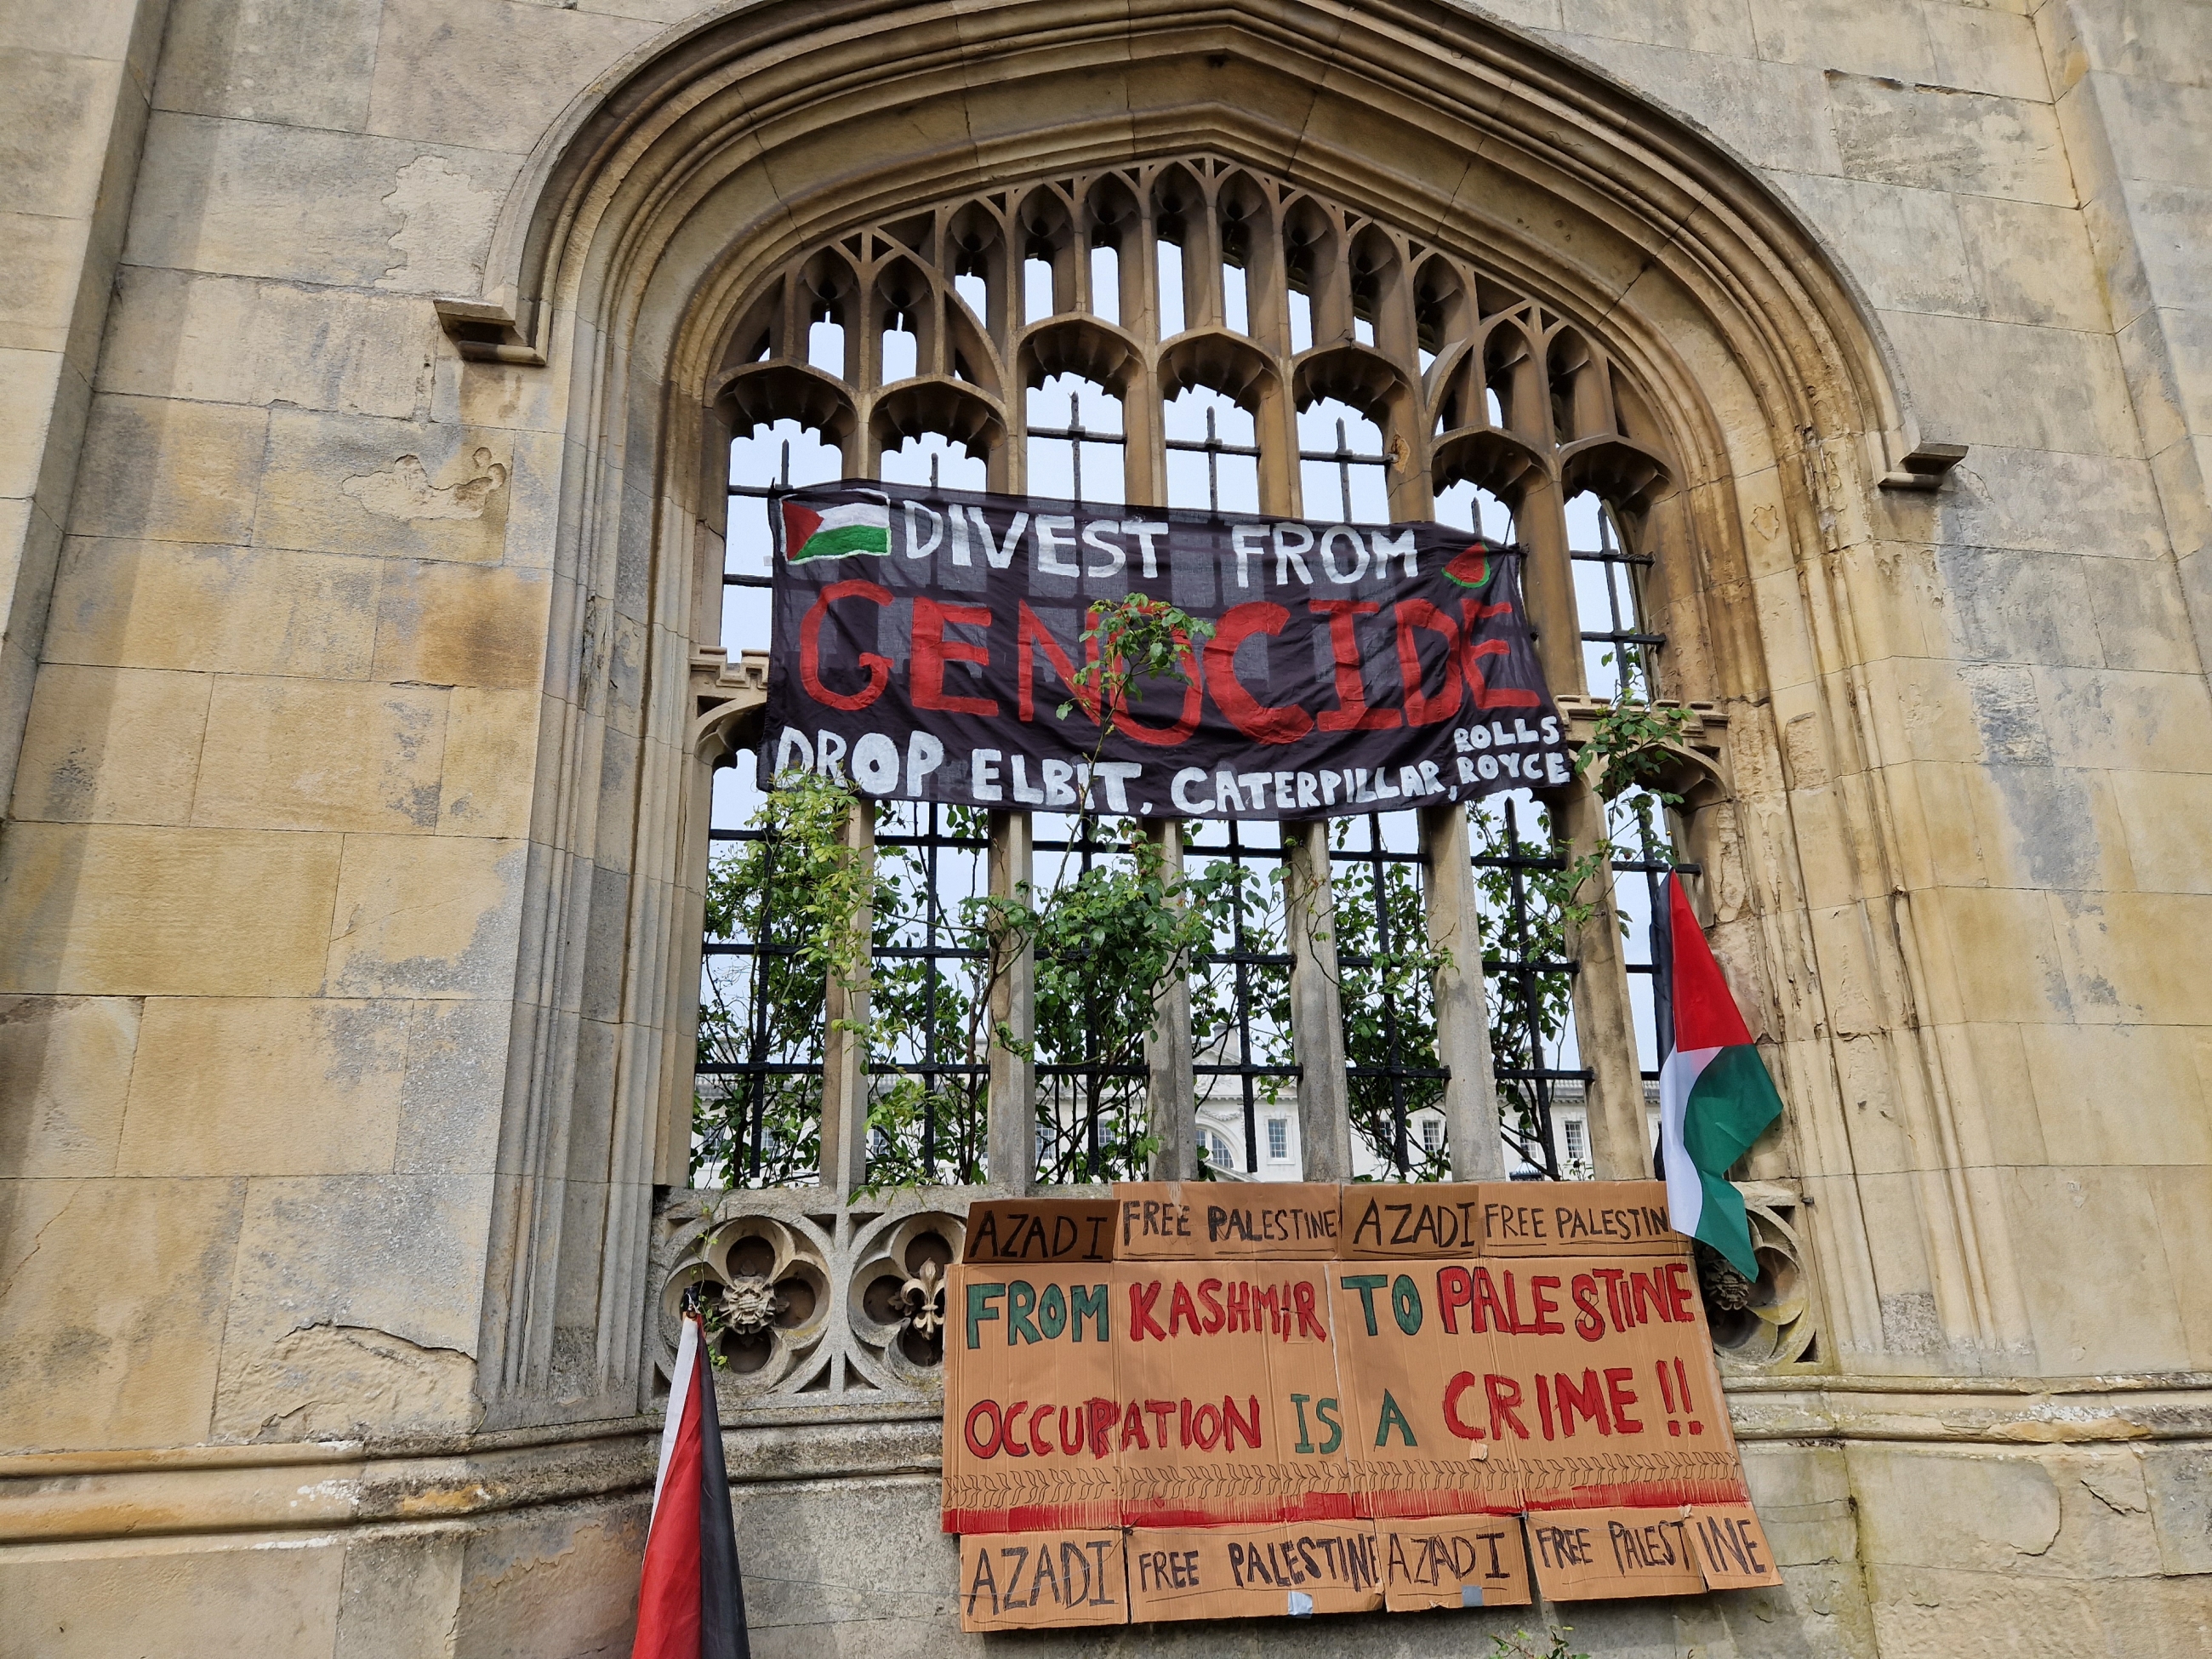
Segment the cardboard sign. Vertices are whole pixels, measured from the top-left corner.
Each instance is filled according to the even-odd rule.
[[[1112,1261],[1116,1206],[1111,1200],[983,1200],[970,1205],[963,1257],[963,1261],[1046,1265],[1074,1261],[1097,1263]]]
[[[1161,1538],[1188,1533],[1196,1557],[1130,1565],[1133,1618],[1288,1613],[1293,1593],[1327,1612],[1334,1597],[1396,1597],[1391,1606],[1513,1605],[1528,1595],[1528,1559],[1498,1545],[1526,1516],[1536,1579],[1562,1598],[1688,1593],[1776,1583],[1771,1553],[1751,1514],[1693,1268],[1686,1251],[1649,1232],[1650,1183],[1429,1187],[1141,1183],[1117,1188],[1112,1200],[994,1200],[977,1206],[965,1259],[948,1275],[945,1527],[966,1537],[1139,1529]],[[1366,1537],[1385,1564],[1372,1585],[1341,1556],[1315,1587],[1273,1576],[1286,1539],[1339,1535]],[[1608,1249],[1561,1246],[1594,1234],[1614,1240]],[[1504,1552],[1476,1575],[1477,1546]],[[1432,1244],[1474,1231],[1475,1249]]]
[[[961,1629],[969,1632],[1051,1628],[1127,1623],[1128,1616],[1123,1534],[1117,1530],[1029,1533],[965,1537],[961,1540],[960,1598]]]
[[[1680,1508],[1664,1510],[1620,1508],[1530,1515],[1528,1535],[1537,1578],[1547,1600],[1561,1601],[1698,1594],[1706,1587],[1686,1513]]]
[[[946,1397],[944,1500],[945,1530],[973,1534],[1119,1526],[1121,1499],[1113,1462],[1121,1418],[1115,1402],[1112,1269],[1080,1265],[1034,1268],[963,1262],[948,1272]]]
[[[1549,1255],[1570,1253],[1687,1256],[1689,1241],[1669,1227],[1663,1182],[1500,1182],[1480,1185],[1479,1252],[1486,1255]]]
[[[1476,1265],[1498,1288],[1489,1309],[1478,1279],[1469,1317],[1487,1316],[1497,1364],[1483,1382],[1490,1413],[1482,1425],[1518,1474],[1522,1501],[1529,1510],[1742,1503],[1747,1498],[1695,1279],[1687,1261],[1650,1256],[1507,1258]]]
[[[1357,1183],[1341,1188],[1341,1255],[1357,1260],[1480,1253],[1484,1235],[1481,1206],[1488,1186],[1478,1183]]]
[[[1520,1517],[1501,1516],[1485,1520],[1388,1521],[1376,1523],[1378,1551],[1382,1565],[1386,1607],[1394,1612],[1440,1608],[1524,1607],[1533,1601]]]
[[[1784,1581],[1759,1520],[1748,1504],[1692,1507],[1689,1528],[1705,1582],[1709,1588],[1721,1589],[1780,1585]]]
[[[1308,1524],[1134,1530],[1128,1544],[1132,1616],[1139,1622],[1232,1617],[1277,1617],[1376,1610],[1382,1607],[1382,1565],[1374,1530],[1362,1523]]]
[[[1309,1261],[1335,1256],[1342,1204],[1339,1187],[1317,1183],[1162,1182],[1116,1184],[1116,1260],[1124,1261],[1267,1259]]]
[[[1212,1263],[1120,1261],[1114,1267],[1117,1308],[1126,1314],[1125,1339],[1116,1345],[1115,1398],[1122,1403],[1123,1429],[1118,1439],[1124,1523],[1166,1527],[1341,1517],[1347,1515],[1340,1446],[1323,1451],[1313,1434],[1336,1389],[1339,1368],[1329,1316],[1327,1264],[1231,1258]],[[1312,1502],[1315,1493],[1335,1494],[1334,1501]]]

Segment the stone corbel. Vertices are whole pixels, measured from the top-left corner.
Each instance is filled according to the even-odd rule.
[[[465,360],[541,368],[547,362],[542,343],[532,339],[533,329],[506,307],[486,301],[447,296],[435,298],[433,302],[444,331]]]
[[[1722,738],[1729,719],[1714,702],[1695,702],[1686,704],[1659,703],[1661,709],[1681,708],[1688,714],[1683,730],[1684,746],[1709,758],[1719,756]],[[1565,726],[1568,741],[1578,747],[1587,741],[1596,721],[1613,707],[1608,700],[1562,694],[1553,699]]]
[[[714,766],[726,764],[737,750],[757,744],[764,718],[768,678],[768,653],[758,652],[744,652],[734,664],[722,647],[696,647],[690,662],[693,713],[690,733],[692,753]]]
[[[1882,447],[1893,462],[1877,479],[1881,489],[1894,490],[1933,491],[1941,488],[1952,471],[1968,453],[1966,445],[1934,441],[1913,429],[1905,434],[1883,434]]]

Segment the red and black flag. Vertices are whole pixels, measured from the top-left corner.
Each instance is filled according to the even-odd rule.
[[[642,1571],[633,1659],[750,1659],[728,1480],[725,1468],[711,1367],[699,1316],[687,1306],[661,1443],[654,1498]]]

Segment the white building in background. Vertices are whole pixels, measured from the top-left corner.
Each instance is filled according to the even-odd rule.
[[[1273,1103],[1262,1099],[1255,1103],[1255,1134],[1259,1155],[1255,1164],[1249,1158],[1241,1094],[1231,1079],[1218,1079],[1201,1096],[1198,1109],[1198,1142],[1209,1165],[1222,1179],[1294,1182],[1301,1178],[1301,1158],[1295,1103],[1288,1096]],[[1581,1084],[1565,1081],[1556,1087],[1553,1103],[1553,1144],[1560,1174],[1568,1180],[1595,1177],[1587,1106]],[[1420,1110],[1411,1115],[1408,1128],[1412,1144],[1424,1152],[1442,1152],[1447,1142],[1445,1119],[1439,1110]],[[1361,1177],[1386,1178],[1388,1167],[1356,1136],[1353,1149],[1355,1173]],[[1645,1084],[1647,1125],[1655,1146],[1659,1128],[1656,1084]],[[1509,1146],[1504,1158],[1516,1178],[1537,1178],[1534,1170]]]

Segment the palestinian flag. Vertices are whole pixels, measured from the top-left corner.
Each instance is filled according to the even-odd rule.
[[[826,507],[818,512],[788,498],[782,502],[785,556],[790,564],[854,555],[888,556],[890,538],[890,509],[886,500],[862,500]]]
[[[1669,929],[1672,938],[1673,1047],[1660,1069],[1661,1150],[1672,1226],[1717,1249],[1747,1279],[1759,1274],[1742,1197],[1725,1177],[1728,1170],[1781,1111],[1781,1101],[1677,877],[1669,877]]]
[[[732,1510],[712,1376],[700,1320],[687,1309],[671,1389],[642,1571],[633,1659],[750,1659]]]

